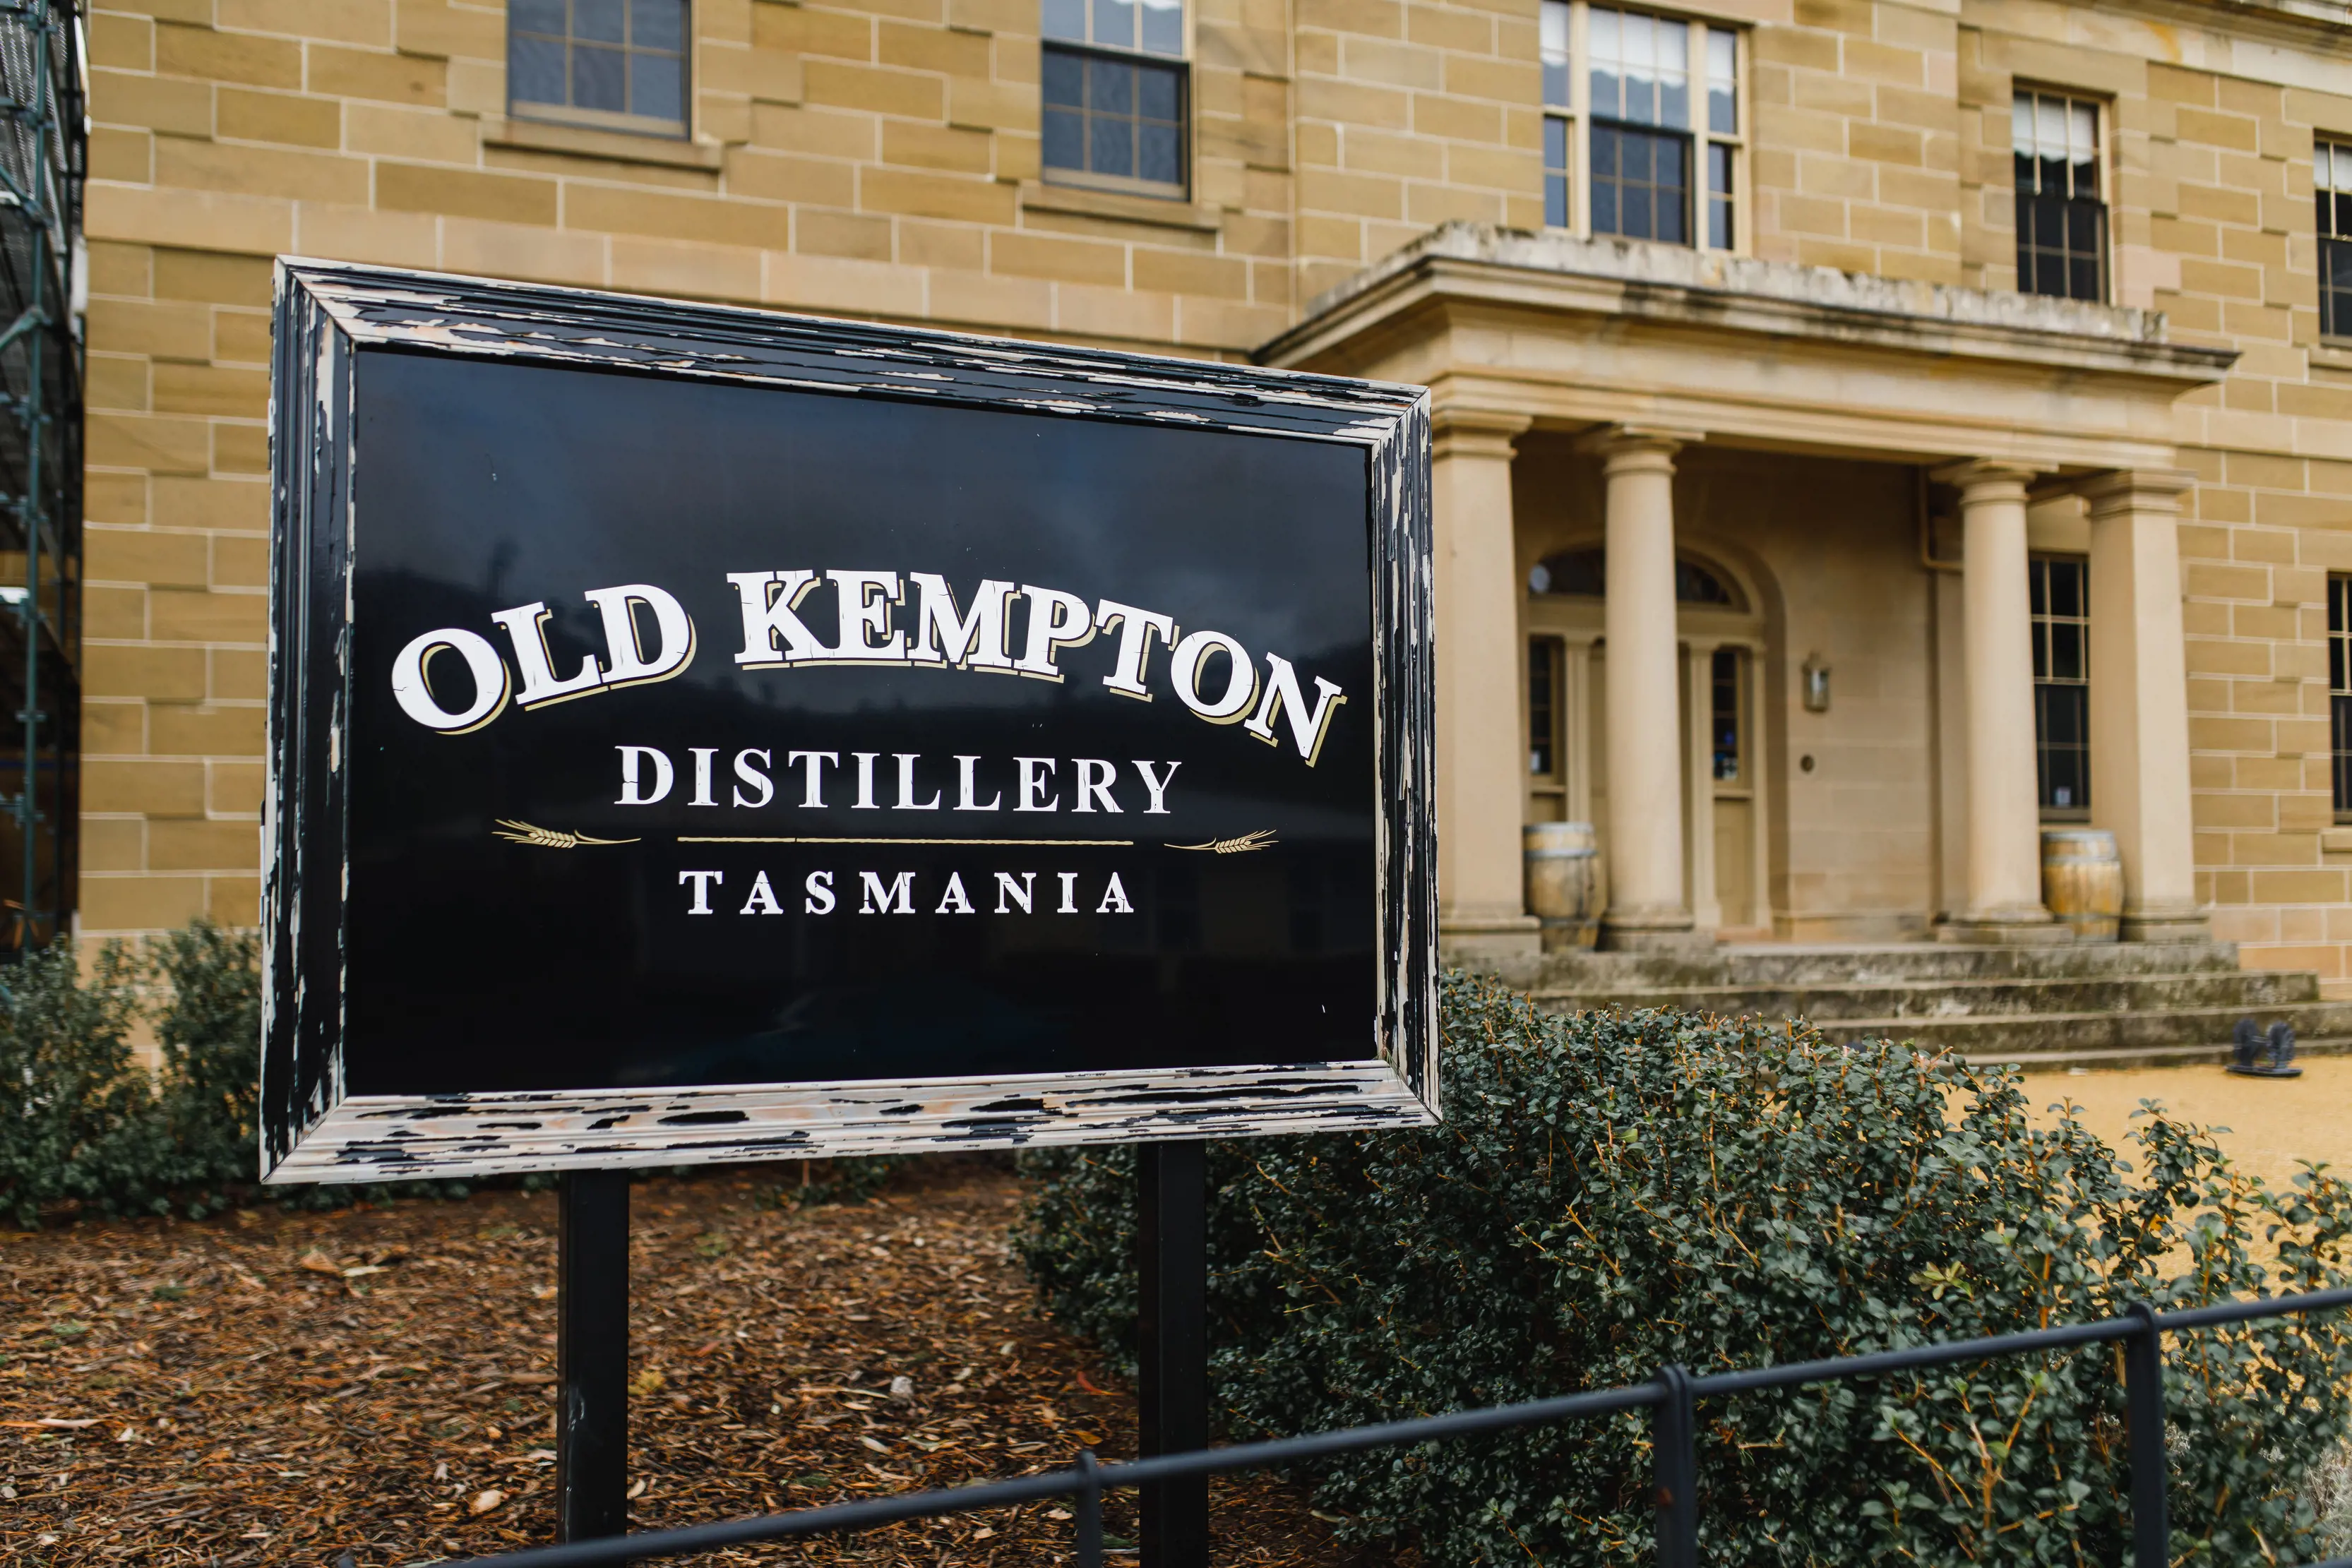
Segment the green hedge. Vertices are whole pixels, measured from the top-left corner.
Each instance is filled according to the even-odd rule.
[[[257,1173],[256,1105],[259,1022],[257,938],[201,921],[137,949],[110,942],[96,950],[84,972],[70,944],[31,954],[0,971],[0,1207],[26,1228],[60,1206],[108,1214],[168,1212],[176,1204],[194,1215],[220,1207],[230,1191],[253,1183]],[[153,1075],[140,1069],[131,1040],[142,1022],[152,1024],[163,1060]]]
[[[2167,1307],[2343,1283],[2352,1188],[2313,1171],[2281,1194],[2231,1169],[2208,1135],[2147,1109],[2127,1166],[2074,1119],[2035,1129],[2021,1081],[1879,1041],[1837,1046],[1808,1028],[1664,1013],[1549,1017],[1504,991],[1455,977],[1444,985],[1444,1125],[1422,1132],[1249,1141],[1212,1151],[1213,1378],[1229,1437],[1286,1435],[1643,1381],[1670,1361],[1698,1373],[1868,1352],[2110,1316],[2133,1298]],[[2124,1562],[2129,1544],[2123,1407],[2113,1346],[1700,1404],[1701,1555],[1736,1564],[2084,1564]],[[1318,1507],[1345,1518],[1344,1539],[1409,1541],[1433,1563],[1643,1563],[1654,1554],[1648,1416],[1633,1413],[1472,1440],[1341,1458],[1314,1473]],[[2168,1350],[2175,1563],[2293,1563],[2320,1557],[2311,1477],[2344,1438],[2352,1388],[2352,1337],[2333,1315],[2175,1338]],[[1132,1157],[1109,1148],[1024,1155],[1035,1186],[1016,1242],[1051,1312],[1116,1354],[1132,1354]]]

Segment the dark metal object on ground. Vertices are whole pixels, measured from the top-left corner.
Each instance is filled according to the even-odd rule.
[[[2284,1019],[2273,1022],[2266,1035],[2252,1017],[2241,1019],[2234,1032],[2234,1059],[2227,1070],[2235,1074],[2270,1078],[2292,1078],[2301,1076],[2302,1068],[2292,1065],[2296,1050],[2293,1026]]]
[[[1137,1151],[1139,1198],[1139,1454],[1147,1457],[1204,1449],[1209,1440],[1206,1354],[1206,1144],[1190,1140],[1141,1145]],[[1144,1487],[1140,1500],[1140,1542],[1143,1568],[1205,1568],[1208,1559],[1208,1477],[1206,1472]]]
[[[560,1177],[558,1323],[557,1531],[562,1542],[585,1542],[626,1532],[629,1178],[626,1171],[568,1171]]]
[[[1084,1499],[1101,1490],[1241,1471],[1293,1469],[1332,1455],[1384,1447],[1426,1443],[1639,1407],[1653,1409],[1661,1448],[1667,1447],[1676,1405],[1690,1400],[1938,1367],[2091,1344],[2125,1343],[2127,1408],[2137,1411],[2131,1437],[2136,1457],[2161,1450],[2161,1375],[2135,1379],[2129,1363],[2150,1354],[2163,1334],[2352,1307],[2352,1288],[2294,1295],[2236,1301],[2163,1314],[2136,1302],[2127,1315],[2087,1323],[1690,1378],[1672,1367],[1646,1384],[1276,1440],[1139,1458],[1131,1463],[1103,1466],[1084,1456],[1077,1469],[985,1484],[641,1534],[627,1540],[533,1549],[474,1561],[496,1568],[608,1568],[631,1559],[672,1558],[745,1544],[870,1528],[897,1521],[1008,1507],[1053,1497],[1078,1498],[1081,1553],[1087,1533]],[[2136,1524],[2131,1568],[2168,1568],[2168,1534],[2152,1517],[2160,1508],[2161,1466],[2144,1460],[2134,1467]],[[1697,1500],[1686,1483],[1662,1502],[1658,1561],[1665,1568],[1694,1561]],[[2352,1568],[2352,1559],[2334,1559],[2307,1568]],[[1682,1542],[1693,1543],[1694,1555],[1675,1555]]]

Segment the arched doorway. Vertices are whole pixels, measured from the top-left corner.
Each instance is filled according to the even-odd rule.
[[[1696,926],[1762,935],[1771,928],[1765,726],[1766,620],[1756,588],[1730,565],[1694,551],[1677,550],[1677,634],[1683,655],[1680,722],[1684,753],[1686,893]],[[1607,554],[1597,545],[1584,545],[1549,554],[1528,570],[1521,620],[1527,652],[1523,673],[1523,711],[1527,723],[1527,821],[1591,821],[1607,835],[1603,614]]]

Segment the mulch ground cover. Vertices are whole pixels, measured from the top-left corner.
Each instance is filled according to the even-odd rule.
[[[346,1550],[365,1568],[480,1554],[552,1540],[555,1197],[505,1189],[456,1201],[406,1200],[320,1213],[255,1207],[211,1219],[87,1223],[0,1238],[0,1562],[43,1564],[331,1565]],[[917,1163],[872,1202],[799,1207],[777,1192],[790,1167],[642,1180],[633,1191],[632,1528],[658,1529],[1066,1467],[1082,1444],[1110,1458],[1134,1452],[1134,1402],[1088,1351],[1042,1323],[1005,1241],[1020,1187],[1001,1166],[953,1159]],[[1044,1504],[706,1556],[695,1563],[862,1563],[1012,1568],[1071,1559],[1074,1527],[1063,1505]],[[1218,1483],[1216,1562],[1318,1568],[1348,1561],[1297,1489],[1268,1477]],[[1134,1533],[1132,1500],[1112,1496],[1108,1531],[1121,1544]]]

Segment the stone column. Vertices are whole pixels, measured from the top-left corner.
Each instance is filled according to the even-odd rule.
[[[1518,621],[1523,587],[1516,562],[1511,474],[1514,441],[1532,423],[1527,416],[1441,406],[1434,415],[1433,486],[1434,535],[1436,763],[1441,947],[1450,957],[1463,962],[1538,953],[1538,923],[1525,912],[1521,854],[1526,740],[1518,699],[1525,658]]]
[[[1696,433],[1613,425],[1585,437],[1586,447],[1601,455],[1606,483],[1606,573],[1605,603],[1609,902],[1601,922],[1601,945],[1612,949],[1680,948],[1704,945],[1685,899],[1683,739],[1680,722],[1672,485],[1675,453]]]
[[[2194,477],[2174,470],[2139,470],[2104,475],[2079,486],[2090,516],[2090,756],[2093,822],[2115,832],[2125,875],[2126,891],[2121,936],[2126,941],[2190,941],[2210,936],[2195,898],[2183,619],[2177,536],[2179,497]]]
[[[2039,809],[2032,680],[2025,486],[2036,471],[2015,464],[1976,460],[1939,470],[1935,477],[1959,489],[1965,556],[1962,586],[1966,679],[1967,844],[1963,905],[1942,933],[1948,939],[1988,943],[2049,942],[2071,939],[2071,928],[2053,922],[2041,897]]]

